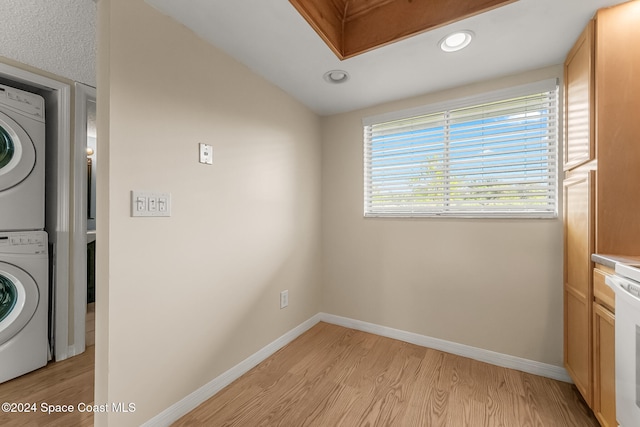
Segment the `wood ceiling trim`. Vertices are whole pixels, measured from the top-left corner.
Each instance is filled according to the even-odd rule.
[[[360,17],[369,13],[372,9],[377,8],[384,6],[389,3],[393,3],[399,0],[344,0],[346,8],[344,18],[346,22]]]
[[[436,28],[512,3],[518,0],[289,0],[290,2],[341,60],[352,57],[368,51],[409,37]]]
[[[416,35],[487,11],[517,1],[513,0],[399,0],[372,8],[367,13],[348,21],[344,28],[342,51],[343,58],[348,58],[378,47]]]
[[[290,0],[290,2],[303,17],[320,36],[331,49],[340,59],[344,59],[342,55],[344,27],[343,23],[344,9],[344,1],[337,0],[333,1],[329,0]]]

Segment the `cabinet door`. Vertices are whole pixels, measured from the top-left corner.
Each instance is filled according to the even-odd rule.
[[[616,417],[615,394],[615,322],[614,315],[601,305],[594,303],[593,308],[593,321],[594,379],[593,402],[592,409],[602,427],[617,427]]]
[[[564,170],[569,170],[594,158],[595,154],[593,126],[594,74],[594,53],[593,22],[590,22],[585,29],[569,53],[565,62],[564,69],[565,126],[564,149]]]
[[[593,297],[592,288],[592,265],[590,259],[593,246],[593,177],[594,172],[589,172],[564,180],[564,231],[565,245],[564,298],[564,360],[565,366],[588,405],[592,403],[592,385],[591,314]]]
[[[597,188],[597,228],[596,249],[597,253],[622,254],[640,254],[640,233],[638,185],[640,178],[640,55],[635,42],[630,49],[629,40],[640,41],[640,2],[632,1],[616,6],[599,10],[596,19],[596,95],[598,179]]]

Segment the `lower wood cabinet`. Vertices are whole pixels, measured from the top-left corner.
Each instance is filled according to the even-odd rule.
[[[616,415],[615,380],[615,293],[604,283],[607,275],[613,274],[613,269],[597,264],[593,272],[594,298],[592,310],[592,327],[593,333],[592,344],[593,354],[592,358],[593,364],[592,410],[602,427],[617,427]]]
[[[616,416],[615,387],[615,322],[614,315],[602,305],[594,303],[593,308],[593,348],[594,352],[593,359],[594,380],[592,409],[602,427],[617,427]]]
[[[593,219],[591,214],[594,202],[594,172],[572,174],[566,178],[563,184],[564,190],[564,239],[565,243],[564,298],[564,365],[587,404],[592,406],[592,312],[593,296],[591,255],[593,251]]]
[[[565,323],[565,327],[567,331],[565,341],[565,366],[576,386],[582,395],[587,405],[591,406],[592,402],[592,368],[591,361],[592,355],[591,324],[590,320],[591,312],[591,302],[585,301],[585,297],[569,287],[565,287],[564,299]]]

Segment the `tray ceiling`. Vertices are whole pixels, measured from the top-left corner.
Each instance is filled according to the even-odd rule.
[[[520,73],[562,63],[567,53],[597,9],[620,3],[625,0],[521,0],[441,26],[347,59],[340,60],[288,0],[144,0],[151,5],[182,23],[199,35],[321,115],[329,115],[373,106],[383,103]],[[453,32],[467,30],[476,33],[472,43],[462,51],[452,53],[442,52],[438,42]],[[348,72],[351,78],[343,84],[328,84],[322,76],[329,71],[338,69]],[[383,6],[382,0],[361,1],[350,6],[354,16],[365,13],[372,4]],[[345,0],[332,0],[332,7],[339,9],[346,4]]]
[[[336,55],[342,60],[432,29],[447,25],[492,9],[511,3],[518,0],[290,0],[290,2],[320,36]]]

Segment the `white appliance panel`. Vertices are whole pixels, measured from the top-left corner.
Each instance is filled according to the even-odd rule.
[[[0,232],[0,383],[7,381],[46,365],[49,354],[48,329],[48,243],[46,231],[36,231],[34,232]]]
[[[45,221],[45,145],[46,125],[44,117],[44,99],[37,95],[0,84],[0,231],[29,230],[43,230]]]

